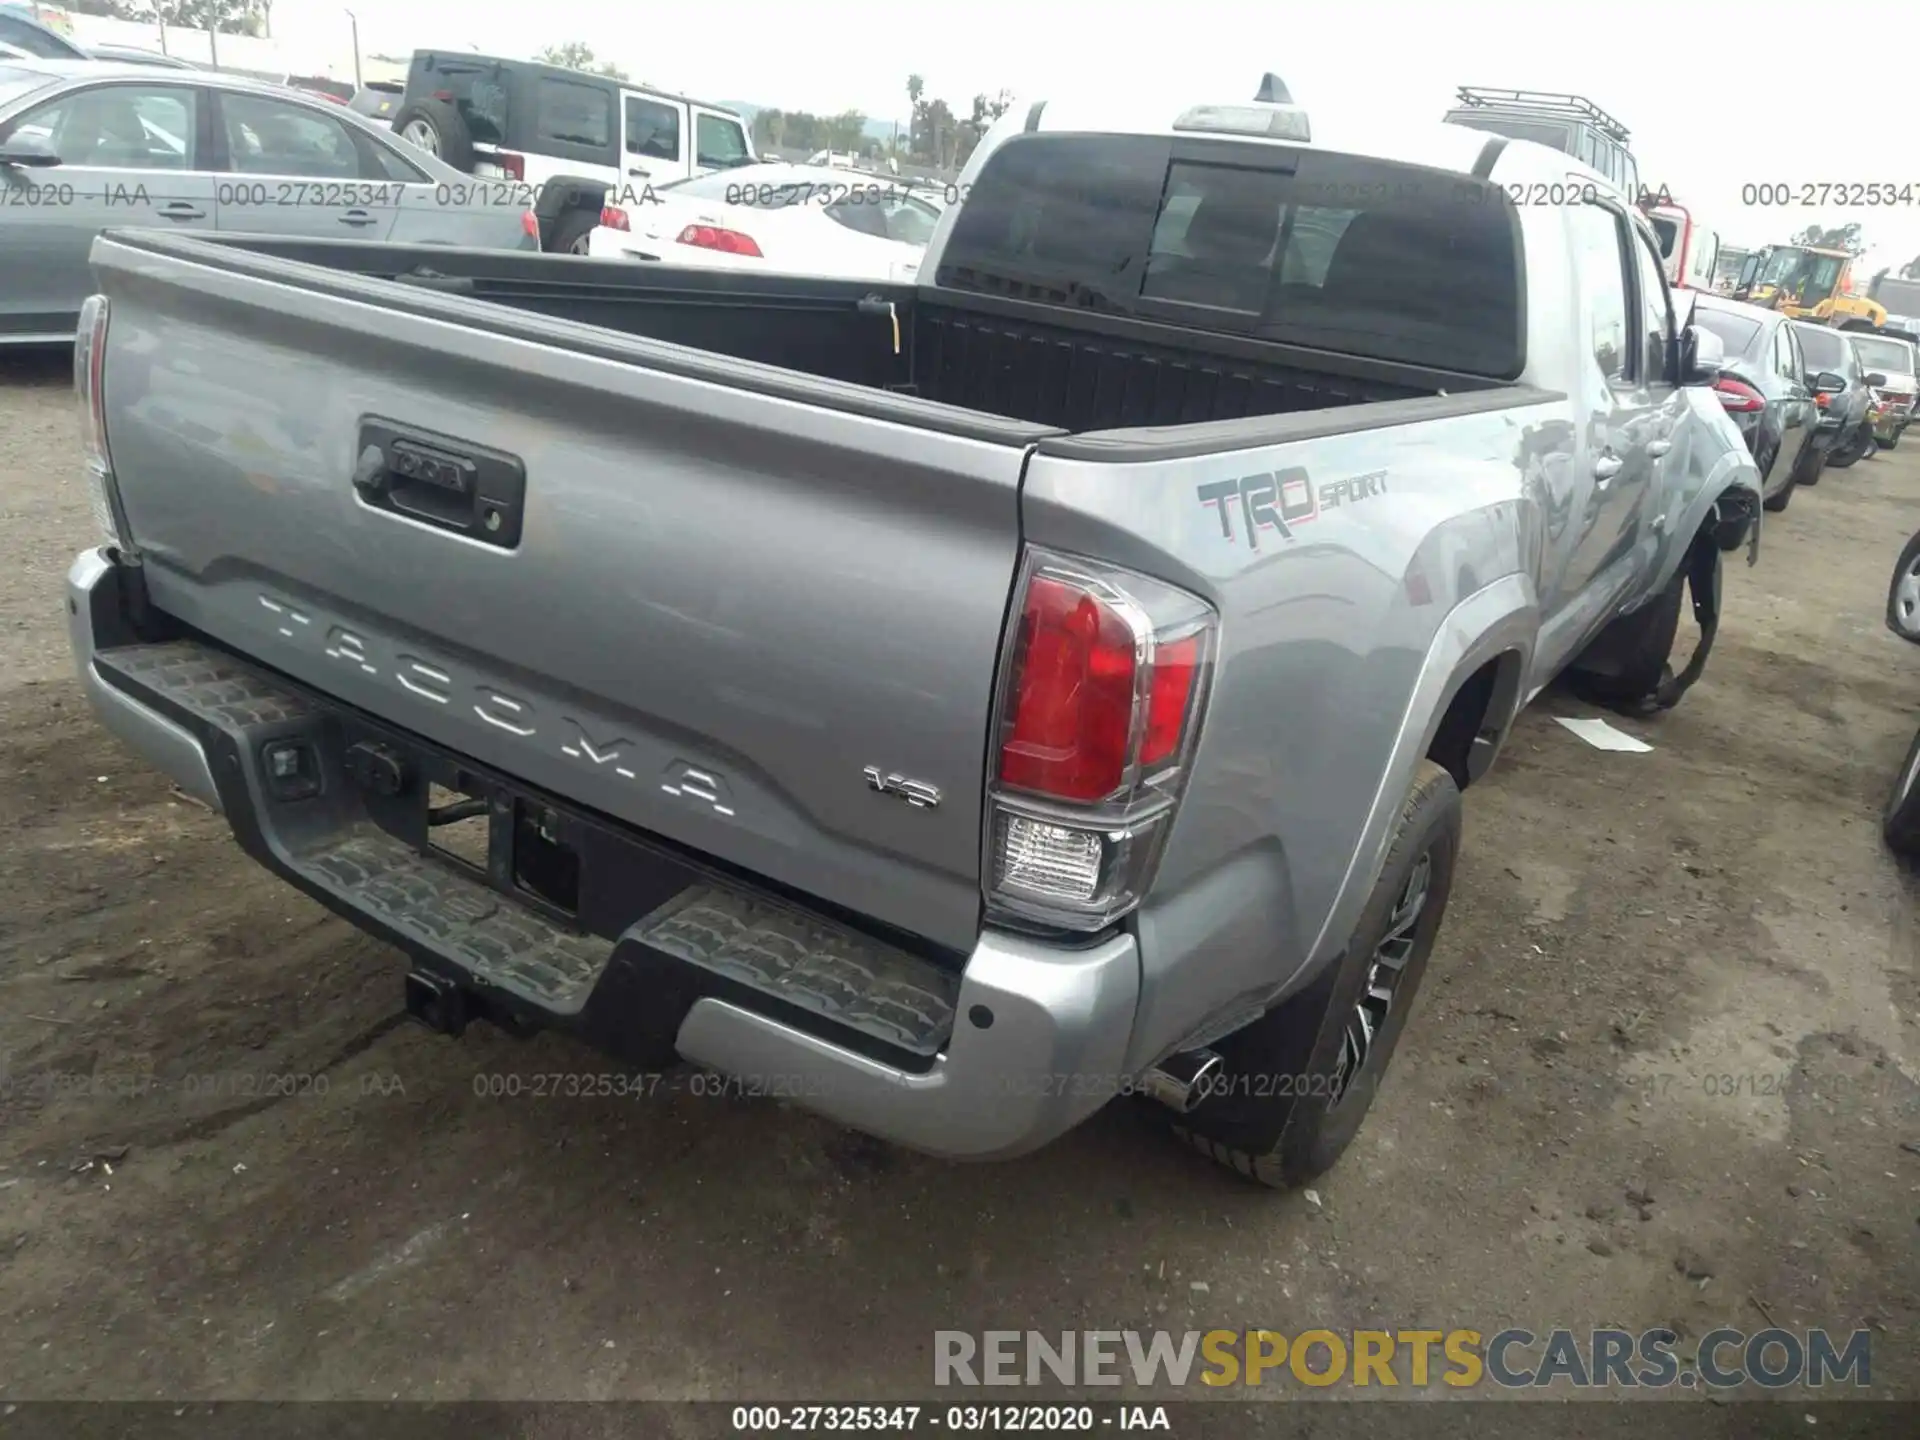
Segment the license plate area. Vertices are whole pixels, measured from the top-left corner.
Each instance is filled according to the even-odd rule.
[[[581,908],[581,839],[576,822],[558,809],[437,757],[420,757],[423,783],[414,787],[424,851],[557,920],[579,924]]]
[[[628,926],[704,877],[700,866],[577,807],[424,741],[354,715],[342,714],[328,773],[339,775],[352,794],[347,808],[435,864],[452,868],[557,926],[578,934],[616,940]]]

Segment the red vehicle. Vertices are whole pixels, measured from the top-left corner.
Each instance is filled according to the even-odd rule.
[[[1711,291],[1720,248],[1719,233],[1702,225],[1690,210],[1669,197],[1644,208],[1661,245],[1664,267],[1670,284],[1678,288]]]

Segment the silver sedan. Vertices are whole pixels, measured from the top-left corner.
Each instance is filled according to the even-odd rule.
[[[174,72],[136,64],[0,58],[0,345],[71,342],[81,305],[94,288],[88,259],[94,236],[116,225],[536,251],[539,243],[526,186],[477,183],[347,109],[274,85],[204,71]]]

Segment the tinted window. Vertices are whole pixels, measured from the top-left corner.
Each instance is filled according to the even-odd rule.
[[[1582,205],[1568,210],[1568,219],[1577,254],[1582,306],[1593,325],[1593,354],[1603,376],[1612,379],[1622,377],[1626,368],[1628,348],[1627,322],[1626,257],[1621,245],[1621,224],[1613,213],[1595,205]]]
[[[1761,325],[1759,321],[1701,305],[1696,305],[1692,322],[1717,336],[1722,342],[1728,357],[1748,355],[1750,347],[1759,336]]]
[[[1679,233],[1679,224],[1674,220],[1653,215],[1650,219],[1651,226],[1658,238],[1660,251],[1663,259],[1670,259],[1674,255]]]
[[[924,246],[929,243],[939,218],[939,211],[926,202],[910,198],[891,198],[880,206],[886,216],[888,238],[903,243]]]
[[[1791,326],[1781,325],[1775,330],[1771,356],[1771,366],[1775,373],[1787,379],[1798,381],[1801,377],[1801,368],[1795,363]]]
[[[1889,374],[1914,374],[1914,353],[1910,347],[1898,341],[1864,338],[1852,342],[1865,368]]]
[[[885,216],[879,206],[848,199],[825,206],[825,213],[837,223],[860,234],[883,240],[888,238]]]
[[[1669,370],[1668,359],[1673,326],[1664,274],[1651,244],[1643,237],[1635,237],[1634,250],[1638,271],[1638,284],[1642,318],[1641,331],[1643,357],[1639,376],[1646,384],[1659,384],[1667,381]]]
[[[542,76],[538,82],[536,132],[541,140],[599,148],[611,144],[611,112],[609,91],[599,87]]]
[[[236,172],[324,179],[351,179],[360,177],[360,156],[346,124],[335,117],[266,97],[225,93],[220,98],[230,166]]]
[[[1830,370],[1845,374],[1850,353],[1848,345],[1838,332],[1812,326],[1795,326],[1796,335],[1808,363],[1808,368],[1814,370]]]
[[[1517,218],[1503,190],[1453,174],[1316,152],[1253,151],[1256,164],[1297,161],[1298,173],[1212,162],[1249,151],[1229,144],[1179,145],[1162,138],[1063,135],[1015,138],[984,166],[946,246],[937,284],[1050,304],[1089,308],[1382,359],[1508,377],[1522,365]]]
[[[698,114],[695,120],[696,164],[703,167],[729,167],[741,165],[752,158],[747,146],[742,126],[735,119],[707,114]]]
[[[194,168],[193,148],[199,92],[186,88],[137,85],[113,85],[94,88],[64,97],[21,116],[14,129],[43,131],[64,165],[141,170],[184,170]]]
[[[634,154],[667,161],[678,160],[680,152],[680,120],[678,106],[635,97],[625,99],[625,141],[627,150]]]

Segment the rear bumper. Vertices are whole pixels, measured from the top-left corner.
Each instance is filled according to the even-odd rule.
[[[221,811],[249,855],[361,928],[403,948],[417,968],[472,995],[480,1013],[567,1032],[643,1068],[683,1058],[736,1079],[740,1093],[776,1096],[907,1147],[950,1158],[1002,1158],[1035,1149],[1082,1121],[1128,1082],[1122,1073],[1139,995],[1140,969],[1134,938],[1123,933],[1074,949],[987,929],[963,963],[943,963],[756,886],[754,882],[582,812],[558,816],[584,857],[615,876],[602,891],[646,910],[625,922],[590,919],[585,895],[572,922],[428,854],[395,822],[400,802],[357,786],[344,759],[356,742],[389,744],[423,778],[449,769],[492,783],[459,759],[195,639],[144,642],[126,619],[125,571],[99,551],[81,554],[68,573],[70,639],[81,680],[103,725],[184,790]],[[317,789],[288,797],[263,760],[269,747],[303,747],[317,759]]]

